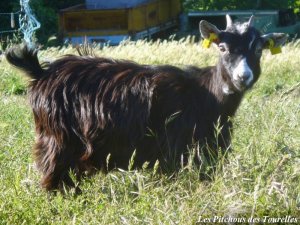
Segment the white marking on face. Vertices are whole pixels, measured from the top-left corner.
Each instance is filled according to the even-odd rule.
[[[245,57],[239,63],[237,66],[233,71],[233,79],[236,81],[240,81],[244,83],[244,84],[248,86],[252,81],[253,79],[253,73],[248,64]]]
[[[226,83],[225,83],[222,88],[223,92],[225,95],[229,95],[234,93],[229,87]]]

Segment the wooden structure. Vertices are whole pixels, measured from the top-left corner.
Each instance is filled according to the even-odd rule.
[[[180,0],[154,0],[128,8],[102,9],[89,9],[84,5],[79,5],[65,9],[60,11],[60,32],[64,39],[74,43],[82,43],[85,38],[90,42],[109,42],[112,44],[117,44],[125,38],[138,39],[148,37],[156,33],[169,29],[178,25],[178,18],[181,11],[181,5]]]

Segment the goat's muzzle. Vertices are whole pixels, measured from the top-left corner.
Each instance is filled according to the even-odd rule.
[[[233,83],[236,88],[240,91],[242,91],[245,89],[249,88],[252,84],[253,78],[253,74],[252,70],[249,66],[246,60],[246,58],[245,58],[241,60],[237,66],[233,71]]]

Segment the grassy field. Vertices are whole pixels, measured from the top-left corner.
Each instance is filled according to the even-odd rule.
[[[0,66],[0,224],[209,224],[205,221],[225,223],[222,219],[226,217],[238,220],[243,224],[252,218],[254,222],[274,222],[278,217],[289,222],[300,221],[300,42],[285,45],[282,54],[272,56],[269,51],[265,51],[262,60],[262,75],[256,85],[245,97],[234,120],[233,151],[228,158],[228,162],[220,164],[211,182],[201,182],[198,178],[198,170],[190,166],[181,169],[176,177],[169,177],[165,174],[160,174],[154,169],[145,169],[129,171],[116,171],[106,175],[100,173],[93,177],[85,180],[79,185],[83,194],[76,196],[71,190],[64,195],[47,193],[39,187],[40,173],[36,171],[31,152],[34,141],[34,124],[26,93],[27,78],[13,68],[1,57]],[[145,64],[170,64],[180,66],[191,64],[199,66],[214,65],[217,59],[217,52],[213,48],[206,50],[190,39],[177,41],[126,43],[117,47],[107,47],[97,51],[97,55],[119,58],[129,59]],[[39,53],[40,60],[52,60],[64,54],[75,52],[72,48],[50,48]]]

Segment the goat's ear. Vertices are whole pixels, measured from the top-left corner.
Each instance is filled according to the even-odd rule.
[[[279,48],[287,41],[288,35],[283,33],[270,33],[262,36],[263,42],[263,47],[266,49],[271,49],[272,51],[272,48]]]
[[[214,25],[204,20],[201,20],[199,24],[199,28],[201,35],[204,39],[210,39],[211,35],[216,36],[214,37],[218,37],[218,36],[220,32],[220,30]],[[214,40],[211,41],[215,42]]]

